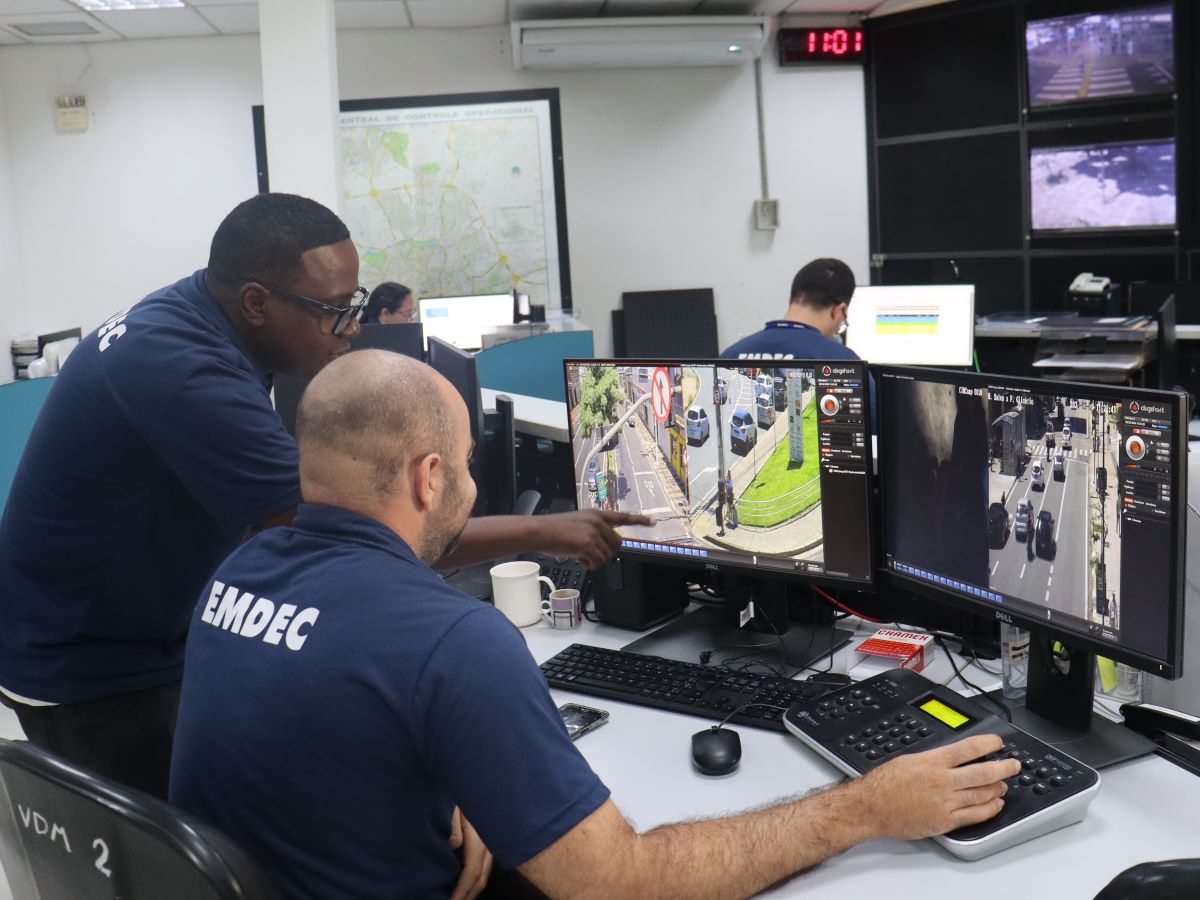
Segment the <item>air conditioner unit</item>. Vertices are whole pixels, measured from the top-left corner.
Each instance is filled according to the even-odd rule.
[[[544,70],[736,65],[760,58],[768,39],[771,23],[770,18],[750,16],[677,16],[657,17],[522,21],[512,23],[512,55],[515,69]]]

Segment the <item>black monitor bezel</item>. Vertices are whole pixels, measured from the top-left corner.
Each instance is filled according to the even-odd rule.
[[[1172,466],[1172,494],[1175,501],[1171,524],[1177,538],[1170,547],[1167,652],[1163,660],[1059,626],[1049,625],[1038,617],[957,592],[887,567],[889,540],[886,517],[878,517],[880,575],[917,594],[994,621],[1004,622],[1061,640],[1073,650],[1083,650],[1137,667],[1163,678],[1174,679],[1182,675],[1184,612],[1184,546],[1186,538],[1187,416],[1187,395],[1183,392],[1154,390],[909,366],[871,366],[877,384],[885,384],[888,378],[924,379],[975,387],[1005,387],[1042,393],[1060,391],[1064,394],[1111,402],[1142,399],[1165,404],[1173,409]],[[880,465],[876,474],[880,509],[887,501],[889,487],[885,466]],[[886,429],[882,415],[876,425],[878,458],[883,459],[888,450]],[[883,399],[889,389],[880,387],[877,394]]]
[[[715,573],[753,574],[764,579],[794,581],[817,586],[852,589],[865,593],[875,592],[881,561],[880,553],[878,492],[876,488],[873,439],[874,427],[868,415],[865,447],[866,457],[868,544],[868,570],[871,574],[870,579],[859,579],[826,574],[761,568],[748,561],[717,559],[698,560],[666,553],[621,547],[617,555],[681,568],[702,569]],[[873,408],[871,366],[863,359],[779,359],[771,357],[740,358],[734,359],[715,357],[651,357],[611,358],[568,358],[563,360],[564,389],[569,388],[568,372],[571,365],[613,365],[629,367],[707,365],[726,368],[809,367],[858,365],[863,373],[864,407],[869,410]],[[576,478],[573,437],[568,421],[569,444],[572,448],[572,491],[578,482]]]

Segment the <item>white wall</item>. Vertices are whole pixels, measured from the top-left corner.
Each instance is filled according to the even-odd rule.
[[[759,188],[753,72],[750,68],[523,73],[511,69],[506,28],[468,30],[347,32],[339,36],[339,81],[344,99],[556,86],[561,90],[570,255],[575,306],[596,331],[597,353],[611,351],[609,314],[626,290],[710,286],[715,288],[722,345],[783,313],[792,274],[809,258],[839,255],[867,282],[868,241],[864,95],[861,69],[784,70],[763,65],[772,195],[781,199],[783,228],[774,235],[753,231],[750,213]],[[256,189],[249,107],[262,100],[257,38],[250,36],[126,42],[78,47],[0,47],[0,120],[7,135],[13,194],[11,217],[4,208],[4,155],[0,148],[0,237],[7,219],[21,230],[18,275],[29,297],[15,312],[0,301],[0,334],[96,325],[110,312],[204,264],[212,231],[225,212]],[[92,64],[78,84],[95,116],[86,135],[57,135],[53,127],[52,97],[70,90],[91,54]],[[7,294],[4,258],[6,241],[0,240],[0,289]]]
[[[20,270],[19,235],[15,226],[17,221],[15,201],[12,194],[11,167],[5,112],[4,94],[0,90],[0,383],[10,380],[12,376],[9,352],[10,342],[20,331],[17,323],[23,319],[26,302]],[[4,59],[0,57],[0,85],[4,79]]]

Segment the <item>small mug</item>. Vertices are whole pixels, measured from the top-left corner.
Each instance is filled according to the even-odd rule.
[[[549,578],[540,575],[540,568],[537,562],[526,560],[517,560],[496,565],[490,569],[493,591],[493,601],[496,608],[518,627],[526,627],[539,621],[543,614],[543,602],[541,597],[540,584],[544,582],[553,593],[557,588]]]
[[[550,591],[549,598],[541,601],[541,610],[551,626],[556,629],[572,629],[580,626],[582,622],[582,605],[580,593],[577,589],[559,589]]]

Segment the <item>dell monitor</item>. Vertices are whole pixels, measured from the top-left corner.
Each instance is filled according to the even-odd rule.
[[[908,286],[860,286],[855,290],[847,312],[846,346],[871,364],[900,364],[968,367],[972,365],[974,348],[974,285],[912,285]]]
[[[874,577],[868,378],[860,361],[696,360],[568,360],[564,363],[578,506],[644,513],[654,519],[654,525],[621,527],[621,557],[684,566],[727,576],[725,597],[733,603],[732,583],[751,584],[763,600],[780,585],[798,581],[868,588]],[[830,651],[830,628],[811,633],[797,632],[784,657],[789,665],[802,665]],[[736,617],[728,631],[732,638],[698,635],[700,649],[738,645]],[[703,610],[683,617],[662,630],[707,626]],[[772,631],[787,628],[786,603],[768,614]],[[658,654],[695,661],[696,655],[686,650]]]
[[[884,367],[873,370],[878,394],[878,443],[883,561],[886,574],[917,593],[942,599],[959,608],[1033,631],[1026,707],[1013,710],[1014,722],[1089,763],[1103,765],[1137,753],[1123,748],[1125,729],[1108,730],[1091,715],[1095,654],[1169,678],[1178,677],[1182,662],[1184,517],[1186,498],[1186,415],[1184,394],[914,368]]]
[[[463,350],[478,350],[482,348],[483,334],[494,328],[514,323],[514,300],[511,293],[500,294],[450,297],[422,297],[418,302],[419,317],[424,329],[427,346],[429,338],[436,337]]]

